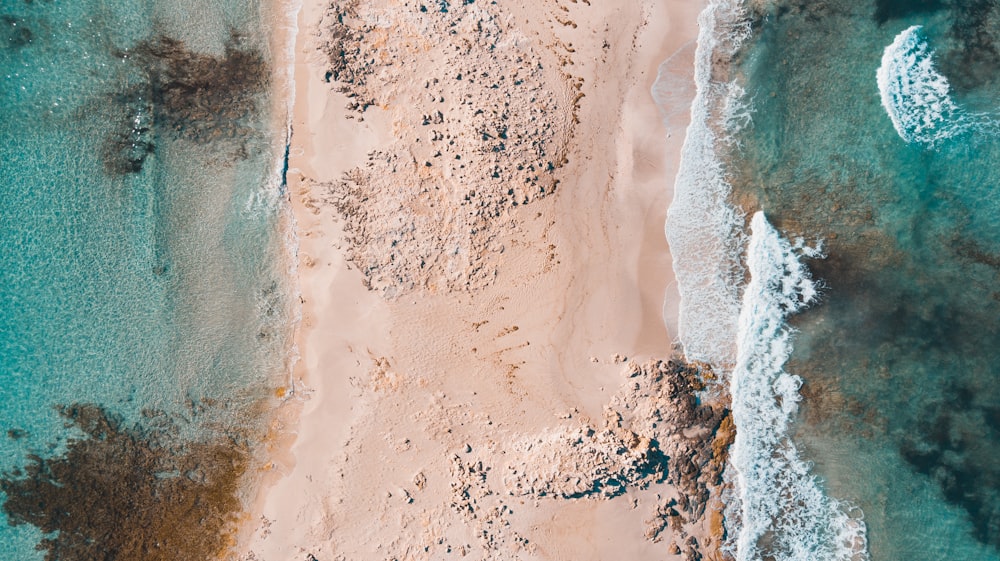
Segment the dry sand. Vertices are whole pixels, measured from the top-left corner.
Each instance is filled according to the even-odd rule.
[[[690,95],[680,84],[673,95],[684,109],[669,111],[670,136],[649,93],[660,63],[679,50],[675,71],[692,50],[700,1],[511,0],[500,3],[385,0],[323,2],[306,0],[299,11],[295,49],[293,134],[288,179],[299,244],[298,273],[303,304],[292,407],[283,422],[295,444],[276,457],[273,481],[260,501],[241,549],[243,559],[266,561],[421,559],[687,559],[716,557],[718,515],[708,498],[727,436],[724,409],[697,404],[698,369],[666,360],[672,353],[670,326],[677,302],[663,228]]]

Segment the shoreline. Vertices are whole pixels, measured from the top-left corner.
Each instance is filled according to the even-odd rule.
[[[662,232],[683,135],[667,137],[649,91],[661,62],[694,38],[701,2],[645,3],[635,8],[599,8],[581,4],[570,9],[581,25],[556,25],[556,3],[511,6],[511,14],[531,15],[515,30],[527,37],[546,37],[572,45],[570,72],[583,79],[579,118],[559,190],[507,215],[517,227],[503,232],[504,251],[491,284],[471,290],[415,290],[391,300],[365,287],[365,276],[351,260],[342,217],[330,202],[328,187],[379,147],[389,144],[399,126],[400,107],[370,108],[359,119],[345,107],[350,100],[320,78],[315,29],[324,9],[305,0],[299,9],[294,64],[294,107],[287,187],[297,236],[302,313],[295,340],[301,354],[293,370],[291,400],[278,414],[283,443],[273,447],[275,464],[250,515],[239,552],[243,559],[300,559],[311,553],[321,559],[349,553],[361,558],[392,551],[412,553],[443,538],[458,548],[477,549],[469,536],[479,522],[457,516],[449,503],[455,480],[470,474],[452,459],[464,450],[488,464],[520,440],[575,425],[600,426],[606,406],[618,399],[628,371],[650,359],[670,357],[673,337],[662,322],[677,294],[663,295],[673,281],[670,257]],[[636,559],[662,557],[668,547],[643,539],[653,495],[630,488],[622,498],[557,501],[541,497],[496,505],[514,531],[496,534],[495,539],[531,558],[585,558],[622,551],[621,534]],[[604,54],[600,41],[588,36],[588,22],[614,21],[605,38],[633,45]],[[483,478],[492,486],[479,502],[489,503],[502,485],[492,474]],[[578,541],[583,533],[600,543],[588,550]],[[598,107],[595,100],[621,99],[620,106]]]

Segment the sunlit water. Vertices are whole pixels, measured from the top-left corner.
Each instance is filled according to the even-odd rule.
[[[867,2],[840,0],[828,2],[759,2],[730,19],[750,26],[717,25],[716,37],[738,37],[732,69],[704,78],[700,85],[713,115],[687,135],[714,133],[714,151],[678,179],[681,201],[708,194],[718,223],[728,223],[736,209],[763,211],[780,236],[822,245],[825,259],[798,255],[820,288],[820,298],[808,307],[768,308],[753,290],[754,260],[760,261],[760,229],[737,219],[736,233],[719,235],[733,245],[725,267],[699,264],[697,250],[675,263],[680,272],[710,271],[699,277],[734,283],[729,291],[714,288],[712,282],[688,283],[688,301],[711,300],[697,291],[715,291],[715,302],[741,301],[741,324],[735,327],[708,314],[688,318],[686,347],[730,367],[735,401],[749,395],[758,402],[733,403],[756,411],[743,419],[744,449],[734,445],[732,505],[772,505],[816,514],[833,503],[823,525],[798,514],[787,521],[772,513],[750,531],[757,510],[731,511],[727,527],[746,539],[729,543],[740,559],[862,559],[861,542],[872,560],[1000,559],[1000,240],[1000,140],[996,124],[1000,111],[1000,4],[993,2]],[[760,458],[766,458],[814,479],[821,493],[783,483],[753,487],[747,474],[767,475]],[[759,428],[761,399],[772,399],[789,417],[772,423],[777,438],[745,440]],[[771,376],[767,394],[737,392],[746,373]],[[698,333],[737,343],[712,357]],[[775,291],[788,288],[796,267],[779,268]],[[675,225],[671,244],[697,248]],[[753,443],[757,461],[739,464]],[[863,529],[861,535],[834,531],[852,526]],[[725,119],[742,112],[745,106],[750,119]],[[712,161],[725,162],[711,179]],[[789,462],[788,446],[803,463]],[[767,352],[746,356],[757,344]],[[785,320],[797,333],[780,328]],[[749,312],[758,323],[742,321]],[[794,301],[809,304],[801,292]],[[763,321],[769,313],[780,323]]]
[[[68,434],[53,405],[93,401],[133,420],[146,408],[162,409],[190,422],[191,430],[253,422],[250,407],[271,391],[284,369],[288,319],[280,199],[279,154],[271,124],[269,82],[271,58],[257,2],[179,0],[147,2],[92,0],[9,1],[0,8],[0,426],[0,469],[9,470],[23,463],[26,453],[52,454]],[[31,559],[36,535],[29,528],[0,526],[0,559]],[[196,92],[200,73],[212,87]]]

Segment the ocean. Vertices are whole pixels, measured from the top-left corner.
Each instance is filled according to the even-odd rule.
[[[240,498],[231,474],[251,469],[254,443],[270,403],[286,381],[291,319],[281,171],[285,133],[273,110],[272,59],[263,5],[256,1],[3,0],[0,12],[0,400],[0,470],[6,519],[0,522],[0,559],[92,559],[86,540],[100,544],[110,527],[122,535],[136,529],[126,513],[145,504],[136,497],[214,489],[228,506],[211,513],[225,519]],[[110,465],[144,458],[147,479],[99,483]],[[53,512],[59,508],[87,508],[86,520],[71,528]],[[158,510],[153,525],[172,515]],[[69,544],[71,531],[81,539]]]
[[[709,361],[725,372],[737,433],[727,474],[726,549],[737,559],[863,559],[880,560],[1000,559],[1000,230],[1000,3],[993,0],[741,2],[712,0],[702,17],[695,76],[698,88],[667,225],[682,297],[680,338],[688,357]]]

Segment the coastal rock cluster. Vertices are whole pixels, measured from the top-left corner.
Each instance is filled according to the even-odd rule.
[[[721,485],[727,450],[735,434],[728,408],[721,399],[705,399],[700,395],[706,388],[705,380],[715,376],[707,365],[691,364],[676,360],[652,361],[640,365],[633,363],[629,366],[627,389],[619,392],[611,402],[610,409],[616,413],[615,427],[623,426],[656,444],[665,462],[666,481],[677,488],[681,494],[679,501],[683,510],[696,519],[704,516],[710,495],[710,487]]]
[[[675,360],[657,361],[628,364],[628,381],[605,408],[604,426],[599,429],[588,427],[566,429],[534,437],[515,445],[516,459],[509,464],[506,482],[510,494],[570,498],[613,498],[631,488],[645,488],[665,481],[676,490],[677,495],[658,504],[646,522],[646,538],[658,542],[662,533],[669,525],[682,540],[676,547],[689,559],[700,555],[698,542],[688,543],[684,526],[704,523],[709,514],[718,519],[719,513],[710,509],[711,490],[720,488],[728,448],[736,434],[725,403],[715,401],[701,402],[699,393],[706,388],[701,376],[712,376],[707,367]]]
[[[513,28],[503,10],[495,4],[385,0],[374,2],[346,0],[333,3],[320,25],[324,41],[319,48],[326,57],[326,78],[348,97],[354,118],[363,119],[372,106],[388,112],[395,140],[371,153],[366,164],[347,173],[343,180],[329,186],[329,201],[342,217],[350,246],[349,259],[363,272],[367,286],[390,297],[416,289],[469,289],[488,284],[495,275],[498,257],[505,249],[499,233],[516,227],[515,209],[555,192],[572,133],[579,85],[562,72],[557,56]]]
[[[489,561],[563,557],[551,550],[550,532],[566,531],[556,519],[591,514],[611,502],[627,516],[618,528],[635,540],[645,540],[665,558],[721,560],[722,516],[718,495],[723,485],[721,474],[733,433],[728,408],[702,381],[713,376],[707,367],[687,363],[679,359],[624,363],[622,384],[596,420],[574,409],[536,430],[516,426],[503,416],[484,412],[471,402],[439,392],[420,395],[427,382],[380,357],[374,357],[370,383],[357,386],[373,400],[367,406],[374,415],[396,414],[401,421],[389,429],[354,432],[335,478],[345,483],[336,496],[359,506],[338,516],[332,527],[339,538],[330,550],[312,552],[333,559],[366,558],[361,551],[377,553],[380,558],[445,559],[471,556]],[[353,460],[374,446],[380,458],[397,457],[399,461],[370,464]],[[376,527],[354,525],[357,515],[376,522]]]
[[[608,416],[606,426],[600,430],[589,427],[566,427],[537,435],[512,444],[514,456],[506,468],[504,482],[509,494],[517,496],[552,497],[568,499],[585,497],[612,498],[623,493],[628,485],[663,479],[665,466],[662,455],[649,438],[642,437],[622,427],[615,420],[617,413],[606,409]]]
[[[642,364],[629,363],[628,380],[605,409],[604,426],[564,425],[516,440],[502,449],[489,450],[484,454],[455,454],[452,465],[453,508],[487,538],[485,545],[517,543],[519,548],[530,548],[530,543],[522,535],[507,536],[503,520],[511,499],[531,498],[537,500],[612,499],[632,490],[645,490],[658,483],[668,483],[675,496],[661,497],[646,520],[645,538],[659,542],[665,529],[671,528],[676,539],[672,548],[686,559],[701,559],[703,555],[717,555],[717,544],[701,544],[686,532],[690,526],[715,525],[714,535],[721,534],[721,506],[710,504],[713,489],[719,491],[728,448],[735,434],[728,409],[718,400],[701,401],[700,394],[706,388],[701,377],[712,373],[706,367],[675,361],[652,360]]]
[[[488,474],[492,469],[489,463],[485,464],[481,459],[470,459],[456,453],[452,458],[450,474],[451,478],[450,484],[452,491],[451,509],[460,515],[467,526],[474,529],[474,535],[478,538],[479,548],[489,559],[517,559],[520,552],[535,553],[536,547],[531,541],[516,530],[511,528],[509,518],[513,511],[503,495],[489,487]],[[472,546],[459,546],[459,552],[463,554],[472,551]]]
[[[226,435],[194,441],[181,436],[176,422],[162,413],[147,410],[143,424],[130,425],[97,404],[74,404],[59,409],[66,422],[80,431],[80,435],[67,441],[65,454],[48,457],[29,455],[25,467],[0,475],[0,488],[6,497],[2,507],[11,525],[31,524],[46,534],[37,546],[47,561],[83,561],[121,559],[142,559],[148,561],[175,561],[179,559],[202,559],[221,553],[229,546],[237,518],[243,506],[239,496],[241,481],[251,462],[247,440]]]

